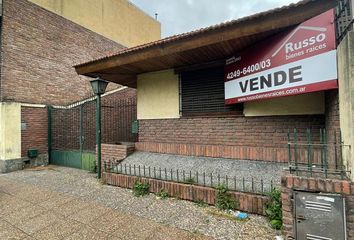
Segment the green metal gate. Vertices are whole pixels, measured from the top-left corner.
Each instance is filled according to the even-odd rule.
[[[96,102],[94,97],[84,102],[66,107],[50,107],[48,113],[50,131],[48,133],[50,155],[49,158],[51,164],[76,168],[82,169],[90,171],[94,171],[96,167],[96,159],[95,152],[96,148],[95,129]],[[135,142],[138,135],[131,132],[132,124],[136,119],[136,102],[135,98],[118,99],[114,94],[102,98],[102,110],[101,108],[102,119],[101,123],[102,127],[102,143]]]
[[[50,162],[52,164],[88,170],[89,171],[94,171],[95,167],[95,147],[94,143],[95,135],[95,114],[94,101],[90,101],[80,105],[63,108],[64,107],[51,108],[50,114],[51,132],[51,139],[50,143],[51,147]],[[85,141],[87,138],[88,142]]]

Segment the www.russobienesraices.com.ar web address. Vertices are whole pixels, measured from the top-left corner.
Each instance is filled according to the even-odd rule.
[[[259,94],[251,96],[240,98],[239,97],[239,102],[246,101],[261,99],[266,98],[276,97],[289,95],[298,94],[306,91],[306,87],[298,87],[300,88],[295,88],[286,90],[282,90],[269,93]]]

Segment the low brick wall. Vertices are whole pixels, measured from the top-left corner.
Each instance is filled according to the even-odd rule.
[[[282,194],[283,216],[283,232],[287,239],[295,239],[295,231],[294,226],[295,220],[293,202],[292,198],[294,189],[295,190],[314,192],[330,193],[337,194],[341,194],[345,198],[346,212],[346,223],[347,229],[348,239],[354,239],[354,186],[353,182],[345,180],[339,180],[319,178],[313,178],[296,176],[285,173],[282,177]]]
[[[171,143],[162,143],[140,142],[136,143],[136,147],[138,151],[154,152],[159,153],[174,154],[192,156],[199,156],[219,158],[223,158],[245,160],[256,160],[274,162],[288,162],[288,148],[286,147],[281,148],[265,147],[232,146],[218,145],[189,144]]]
[[[211,145],[194,144],[168,143],[136,142],[135,146],[137,151],[153,152],[167,154],[173,154],[191,156],[221,158],[244,160],[248,160],[272,162],[287,163],[289,160],[289,150],[287,144],[284,144],[283,147],[264,147],[242,146]],[[307,159],[308,155],[307,148],[301,146],[297,148],[297,159],[298,163],[307,164]],[[312,149],[313,158],[311,163],[315,164],[321,164],[321,150],[315,146]],[[292,146],[291,154],[293,162],[294,160],[294,148]],[[329,158],[334,159],[333,152],[328,154]],[[331,162],[328,164],[332,165],[335,163]]]
[[[104,172],[102,175],[102,179],[105,184],[126,188],[132,189],[136,180],[140,179],[139,180],[145,183],[149,183],[151,193],[157,193],[163,189],[167,191],[170,196],[175,197],[186,200],[195,201],[202,201],[207,203],[211,205],[215,204],[216,189],[208,187],[172,182],[160,180],[127,175],[112,173],[108,173]],[[262,195],[256,194],[238,192],[230,191],[231,195],[240,203],[238,209],[245,212],[253,213],[263,215],[265,210],[264,207],[267,201],[268,201],[268,197]]]
[[[102,144],[101,147],[101,156],[102,162],[120,161],[124,159],[129,155],[134,152],[135,148],[134,143],[128,143],[126,144]]]

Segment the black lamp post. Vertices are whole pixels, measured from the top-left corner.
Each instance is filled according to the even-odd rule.
[[[96,106],[96,134],[97,154],[97,171],[98,177],[100,180],[101,176],[101,95],[105,93],[106,88],[108,84],[108,82],[99,78],[90,81],[94,93],[97,97]]]

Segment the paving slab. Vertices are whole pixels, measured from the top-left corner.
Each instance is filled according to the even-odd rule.
[[[213,239],[205,236],[199,235],[193,234],[195,235],[191,235],[186,232],[182,231],[177,231],[173,232],[168,229],[168,227],[162,226],[161,226],[149,236],[145,239],[148,240],[173,240],[177,239],[182,240],[204,240]]]
[[[106,240],[112,237],[107,233],[101,231],[90,227],[86,225],[82,225],[78,230],[71,235],[63,239],[68,240]]]
[[[0,219],[0,239],[3,240],[11,239],[14,240],[21,240],[26,238],[30,236],[17,228],[10,224],[4,220]]]
[[[107,213],[109,210],[108,208],[100,206],[96,204],[91,204],[86,207],[82,209],[74,214],[69,216],[69,218],[82,223],[87,224],[91,222],[95,219]]]
[[[159,230],[159,224],[152,222],[153,221],[146,220],[139,218],[132,218],[128,220],[130,221],[123,222],[120,226],[112,235],[119,237],[121,239],[127,240],[134,239],[145,239],[152,235],[153,235],[154,232]],[[179,230],[174,230],[170,229],[171,232],[177,231]],[[129,229],[129,231],[126,230]]]
[[[51,198],[46,200],[46,201],[39,203],[39,207],[40,206],[46,209],[52,209],[56,207],[57,208],[61,205],[63,205],[75,199],[75,198],[68,195],[62,194],[57,193],[56,195]]]
[[[0,202],[0,217],[2,217],[11,213],[27,207],[32,205],[32,204],[21,199],[18,199],[10,195],[7,195],[6,199],[2,199],[4,200]]]
[[[87,224],[90,226],[96,228],[101,231],[111,234],[122,227],[123,226],[125,222],[129,222],[132,217],[123,213],[120,213],[116,211],[110,211],[105,214],[95,219],[89,223]]]
[[[72,215],[89,206],[91,204],[86,202],[75,198],[75,199],[61,205],[59,205],[51,209],[59,215],[61,215],[65,217],[70,217],[68,216]]]
[[[28,206],[19,208],[7,215],[4,215],[2,218],[6,221],[14,225],[19,226],[24,224],[30,220],[32,218],[46,211],[45,209],[36,205],[30,205]]]
[[[31,235],[44,228],[51,225],[56,224],[57,220],[63,217],[52,212],[45,212],[45,213],[37,215],[24,222],[23,222],[17,227],[26,233],[30,235]]]
[[[69,236],[78,231],[78,229],[83,227],[84,225],[76,221],[69,219],[58,219],[55,223],[48,226],[38,231],[33,234],[33,237],[38,240],[49,240],[47,239],[56,240],[60,240]]]

